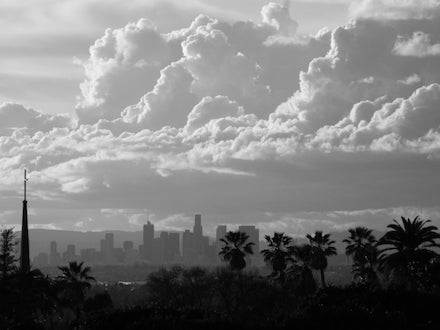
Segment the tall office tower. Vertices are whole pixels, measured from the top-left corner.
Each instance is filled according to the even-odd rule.
[[[100,242],[100,252],[102,256],[103,257],[104,257],[106,249],[106,241],[105,239],[101,239]]]
[[[114,234],[112,233],[106,233],[105,236],[106,243],[106,247],[108,251],[112,251],[113,248],[114,250]]]
[[[169,245],[169,233],[167,232],[161,232],[160,235],[161,245],[163,248],[163,252],[162,257],[163,263],[169,263],[171,260]]]
[[[185,230],[183,234],[182,241],[182,251],[183,259],[185,264],[190,264],[193,260],[194,256],[193,255],[193,235],[190,230]]]
[[[165,241],[163,236],[155,238],[154,237],[153,244],[153,258],[152,260],[153,264],[160,265],[164,264],[164,258],[165,250],[164,241]]]
[[[195,217],[195,221],[193,229],[193,249],[195,254],[195,258],[199,258],[204,255],[203,254],[203,248],[202,244],[203,230],[201,223],[201,215],[196,213]]]
[[[69,244],[68,246],[67,244],[67,249],[65,253],[64,258],[66,262],[74,261],[76,258],[76,249],[75,245],[71,244]]]
[[[149,222],[151,221],[148,221],[143,227],[143,249],[142,254],[143,258],[147,260],[152,261],[153,254],[153,250],[154,230],[154,225]]]
[[[102,245],[102,243],[101,242],[101,247],[103,254],[104,262],[107,264],[111,264],[115,262],[114,251],[114,234],[112,233],[106,233],[105,235],[105,239]]]
[[[252,247],[253,251],[254,252],[253,257],[257,256],[259,253],[259,230],[254,226],[247,225],[243,226],[239,226],[239,231],[241,232],[245,232],[248,236],[249,234],[249,242],[255,243]]]
[[[168,247],[169,257],[171,262],[178,262],[180,259],[180,238],[179,233],[169,233],[168,238]]]
[[[50,242],[50,247],[49,262],[51,266],[58,266],[61,262],[61,260],[60,255],[57,250],[57,244],[55,241],[51,241],[53,242]]]
[[[27,181],[26,170],[24,170],[24,197],[22,211],[22,222],[21,239],[20,246],[21,244],[20,255],[20,264],[22,271],[26,272],[30,272],[30,262],[29,243],[28,220],[27,204],[26,187]]]
[[[195,236],[196,235],[201,236],[203,235],[203,231],[201,223],[201,214],[196,214],[195,217],[195,221],[193,231]]]
[[[96,258],[96,250],[93,248],[88,248],[84,249],[81,249],[80,252],[80,260],[85,262],[90,263],[94,262]]]
[[[123,243],[123,247],[124,251],[126,251],[134,249],[134,242],[132,241],[124,241]]]
[[[225,225],[218,225],[216,231],[216,244],[218,248],[218,251],[222,246],[222,242],[221,244],[220,239],[224,238],[227,232],[227,226]]]

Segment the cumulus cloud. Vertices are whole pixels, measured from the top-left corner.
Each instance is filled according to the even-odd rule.
[[[114,119],[120,116],[121,109],[133,103],[147,91],[151,89],[159,77],[160,70],[180,56],[180,50],[178,46],[178,42],[159,33],[153,23],[144,18],[135,23],[131,23],[120,29],[107,29],[104,36],[95,41],[94,45],[90,47],[90,57],[86,62],[80,63],[84,68],[86,78],[81,85],[81,97],[76,109],[77,114],[81,122],[88,123],[93,123],[100,119]]]
[[[430,35],[419,31],[413,34],[411,38],[407,39],[401,37],[397,40],[394,48],[394,52],[398,55],[405,56],[424,57],[431,56],[436,56],[440,55],[440,44],[433,44],[432,45]]]
[[[356,18],[364,18],[386,20],[398,20],[432,18],[437,18],[440,12],[438,0],[362,0],[352,1],[350,9],[352,16]]]
[[[26,133],[32,135],[37,132],[47,132],[54,128],[72,128],[74,123],[70,117],[61,115],[54,115],[44,114],[29,108],[27,108],[20,104],[14,103],[4,103],[0,105],[0,136],[6,136],[20,129]]]
[[[198,16],[188,28],[162,34],[149,20],[142,19],[118,29],[110,29],[90,47],[90,57],[84,62],[85,76],[77,109],[78,125],[67,117],[45,115],[17,104],[0,106],[0,172],[9,178],[1,188],[0,206],[8,205],[24,164],[30,167],[40,200],[93,209],[143,209],[159,214],[165,226],[173,227],[178,215],[186,216],[196,210],[216,215],[225,221],[252,211],[252,221],[271,222],[289,230],[296,226],[311,231],[317,223],[331,230],[344,228],[355,221],[334,212],[348,207],[352,210],[387,209],[411,205],[420,209],[436,206],[432,188],[440,182],[437,173],[440,154],[440,57],[436,55],[438,32],[438,6],[432,1],[425,2],[365,1],[356,3],[358,20],[330,31],[324,30],[313,36],[297,36],[297,23],[290,17],[288,7],[271,3],[262,8],[262,22],[224,22],[204,15]],[[135,226],[139,212],[130,215],[125,221]],[[97,220],[91,226],[103,224],[106,216],[94,214]],[[378,6],[382,9],[380,18],[370,14]],[[89,223],[81,217],[76,223],[84,227]],[[406,190],[407,186],[418,192],[417,196]]]
[[[285,1],[283,6],[282,4],[272,2],[263,7],[261,12],[262,14],[263,22],[268,24],[272,26],[278,30],[281,35],[286,36],[294,36],[296,33],[298,27],[298,23],[290,17],[289,9],[290,1]]]

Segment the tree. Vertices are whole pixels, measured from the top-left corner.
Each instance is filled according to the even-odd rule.
[[[56,278],[60,289],[60,301],[67,307],[71,307],[76,313],[77,320],[79,318],[82,306],[85,300],[86,291],[91,288],[91,282],[96,280],[90,275],[91,267],[83,267],[84,263],[82,262],[78,263],[74,260],[67,266],[57,267],[63,273]]]
[[[323,231],[316,231],[313,237],[310,234],[306,235],[307,239],[309,240],[310,244],[313,248],[313,259],[312,268],[320,271],[320,275],[321,279],[322,287],[326,286],[325,280],[325,276],[324,272],[328,265],[327,257],[338,254],[335,247],[334,248],[335,241],[330,239],[330,234],[323,235]]]
[[[230,231],[224,236],[226,237],[219,239],[224,245],[219,252],[219,256],[221,256],[225,262],[228,262],[231,269],[240,271],[246,267],[246,256],[253,254],[252,246],[255,244],[252,242],[248,242],[249,237],[246,233],[238,231],[234,232]]]
[[[358,279],[362,283],[376,284],[377,282],[376,266],[378,258],[378,251],[376,245],[377,241],[371,230],[365,227],[356,227],[356,228],[348,230],[349,234],[348,238],[342,241],[347,244],[346,249],[346,255],[351,257],[353,261],[352,272],[357,280]]]
[[[422,220],[417,216],[412,220],[401,217],[402,225],[396,221],[386,227],[391,229],[380,239],[378,245],[384,247],[380,252],[379,264],[391,284],[400,286],[412,290],[421,288],[426,277],[427,269],[431,260],[439,255],[431,249],[439,246],[437,240],[440,239],[440,234],[437,232],[438,228],[429,224],[431,220]]]
[[[0,235],[0,279],[3,280],[7,279],[14,269],[16,260],[14,253],[14,248],[16,244],[15,237],[12,227],[8,229],[1,230]]]
[[[314,261],[315,255],[315,248],[309,244],[304,244],[299,246],[293,246],[289,247],[289,251],[294,258],[294,263],[289,267],[287,272],[294,286],[296,293],[300,295],[307,295],[316,292],[316,282],[313,276],[312,265]]]
[[[268,249],[261,250],[261,254],[262,254],[266,263],[270,264],[273,270],[271,277],[278,277],[281,283],[284,283],[285,279],[285,271],[287,267],[289,261],[292,261],[292,257],[289,251],[289,247],[291,242],[292,242],[292,238],[288,236],[283,233],[277,233],[275,232],[272,238],[266,234],[265,238],[268,244]]]

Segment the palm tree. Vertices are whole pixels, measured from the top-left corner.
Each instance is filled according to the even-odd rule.
[[[254,253],[252,247],[254,243],[248,241],[249,237],[246,233],[238,231],[234,232],[230,231],[224,236],[226,237],[219,239],[224,245],[219,252],[219,256],[221,256],[225,262],[228,262],[231,269],[240,271],[246,267],[246,256]]]
[[[335,241],[330,239],[330,234],[323,235],[323,231],[316,231],[313,237],[310,234],[306,235],[307,239],[309,240],[310,244],[314,249],[313,250],[314,255],[312,268],[320,271],[320,275],[321,279],[322,287],[326,287],[324,272],[328,265],[327,257],[338,254],[335,247],[334,248]]]
[[[377,241],[371,230],[365,227],[356,227],[356,228],[348,230],[349,234],[348,238],[342,241],[347,244],[346,249],[346,255],[352,257],[353,263],[352,272],[356,279],[360,279],[361,282],[366,282],[372,284],[377,282],[377,275],[375,270],[378,257],[378,251],[376,245]]]
[[[57,267],[62,273],[57,279],[61,289],[61,300],[70,305],[76,308],[77,314],[79,313],[78,307],[84,302],[85,298],[85,294],[87,290],[91,288],[91,282],[95,281],[95,277],[90,276],[91,267],[83,267],[84,263],[82,262],[78,263],[75,261],[71,262],[70,261],[68,266]]]
[[[316,282],[313,275],[312,266],[315,257],[314,253],[315,248],[309,244],[305,244],[298,246],[291,246],[288,248],[290,253],[294,258],[294,261],[287,271],[292,283],[294,283],[295,289],[297,294],[303,295],[307,295],[312,293],[316,291]]]
[[[410,290],[417,289],[423,281],[426,274],[427,268],[431,260],[439,255],[431,249],[440,246],[437,240],[440,239],[440,234],[437,232],[438,228],[429,224],[431,220],[422,220],[417,216],[412,220],[401,217],[402,225],[395,220],[394,222],[386,227],[390,229],[380,240],[378,244],[385,247],[380,252],[380,266],[384,271],[391,283],[406,287]]]
[[[261,251],[265,262],[271,265],[273,270],[271,277],[278,277],[282,283],[284,283],[285,277],[285,271],[287,267],[288,262],[293,260],[289,251],[290,242],[292,242],[292,238],[288,236],[283,233],[279,233],[275,232],[272,238],[266,234],[265,238],[268,244],[268,248]]]

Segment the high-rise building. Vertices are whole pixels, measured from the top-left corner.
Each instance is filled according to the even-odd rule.
[[[195,217],[195,221],[193,229],[193,232],[195,236],[202,236],[203,234],[203,230],[201,222],[201,214],[196,214]]]
[[[169,255],[169,261],[174,262],[178,262],[180,259],[180,238],[179,233],[169,233],[168,238],[168,248],[167,248]]]
[[[114,248],[115,250],[114,241],[114,234],[112,233],[105,233],[105,238],[103,242],[101,240],[101,252],[103,253],[104,263],[108,264],[112,264],[115,263]]]
[[[224,238],[226,236],[227,230],[227,226],[225,225],[218,225],[216,231],[216,240],[217,250],[221,250],[220,249],[222,245],[220,241],[220,239]]]
[[[124,251],[126,251],[134,249],[134,242],[132,241],[124,241],[123,243],[123,247]]]
[[[68,262],[77,260],[76,259],[76,249],[75,245],[71,244],[67,245],[67,250],[63,253],[63,261],[67,263]]]
[[[96,250],[93,248],[87,248],[85,249],[81,249],[80,251],[80,255],[81,261],[83,261],[89,263],[94,262],[96,259]]]
[[[242,232],[246,233],[249,237],[249,242],[255,243],[252,247],[253,251],[253,255],[251,256],[251,260],[252,260],[254,264],[258,262],[259,262],[260,251],[259,244],[259,229],[258,229],[254,226],[246,225],[242,225],[244,226],[239,226],[239,231]]]
[[[164,238],[163,236],[161,237],[154,238],[153,243],[153,256],[152,262],[155,264],[159,264],[159,265],[164,263],[164,257],[165,251],[164,242]]]
[[[50,247],[49,262],[51,266],[57,266],[61,263],[61,259],[60,255],[57,250],[57,242],[53,241],[51,242],[50,243]]]
[[[196,213],[195,217],[195,221],[193,229],[193,249],[195,256],[195,258],[199,259],[203,254],[203,230],[201,222],[201,215]]]
[[[182,237],[182,253],[183,259],[186,264],[190,264],[193,260],[193,235],[190,230],[185,230]]]
[[[246,225],[242,225],[244,226],[239,226],[239,231],[242,232],[246,233],[249,237],[249,242],[250,242],[254,243],[253,247],[254,255],[259,253],[259,229],[258,229],[254,226]]]
[[[110,252],[111,253],[114,248],[114,234],[112,233],[106,233],[105,235],[106,247],[106,251]]]
[[[149,222],[151,221],[148,221],[143,227],[143,245],[142,254],[143,258],[149,261],[152,261],[153,257],[154,226],[154,225]]]
[[[162,249],[161,257],[162,261],[162,263],[167,263],[171,262],[171,258],[169,246],[169,233],[167,232],[161,232],[159,237],[161,242],[160,245]]]

